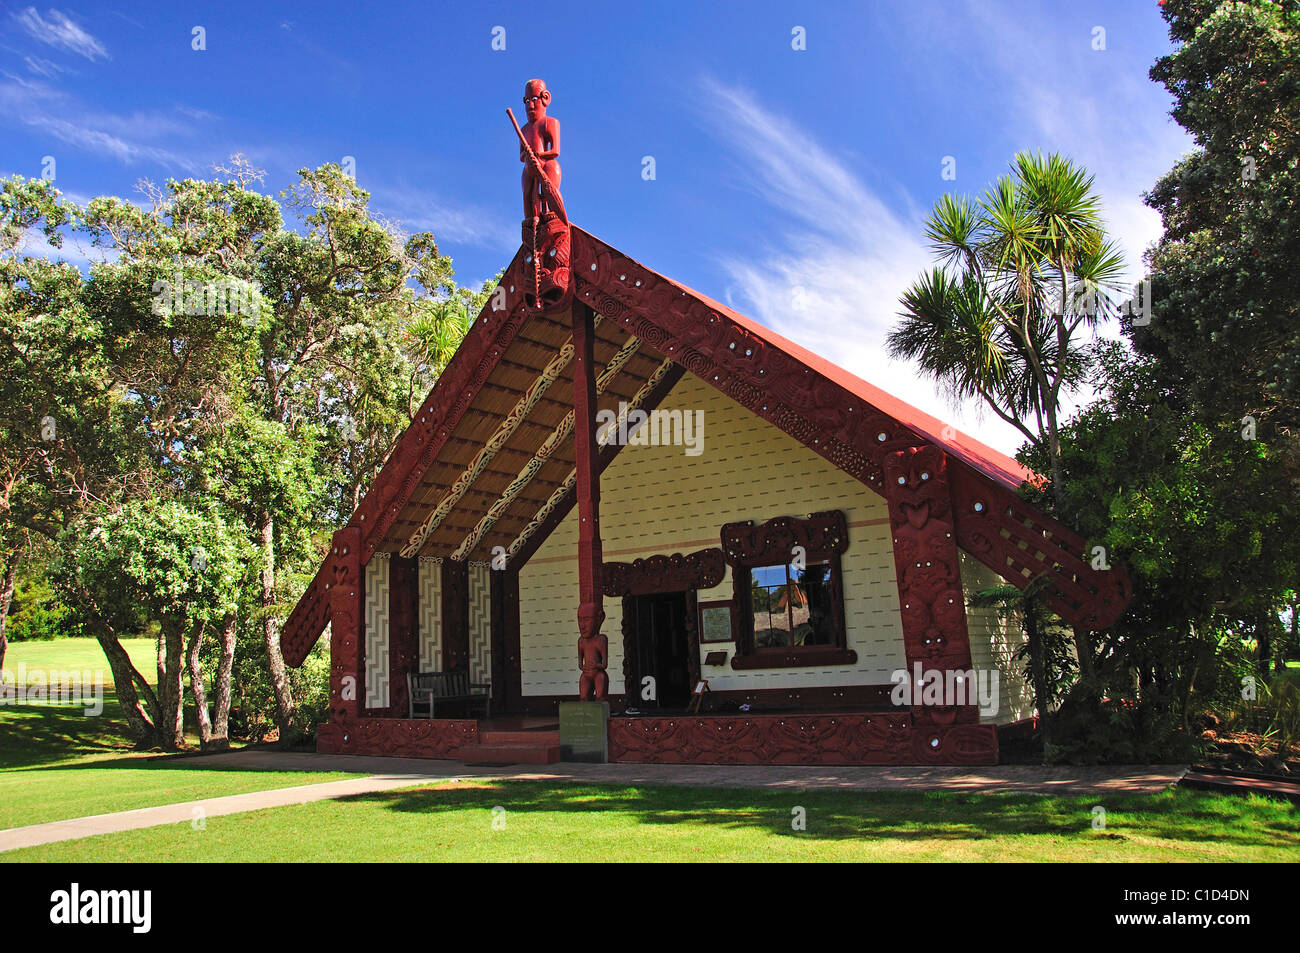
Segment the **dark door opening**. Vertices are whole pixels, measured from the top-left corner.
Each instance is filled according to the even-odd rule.
[[[631,611],[634,624],[632,652],[636,667],[635,694],[628,698],[627,706],[642,709],[686,709],[691,691],[686,624],[686,592],[643,595],[631,597]],[[653,677],[653,697],[647,699],[646,676]]]

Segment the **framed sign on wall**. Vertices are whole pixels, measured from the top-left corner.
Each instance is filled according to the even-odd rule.
[[[729,642],[734,640],[732,624],[732,600],[719,600],[699,603],[700,625],[699,623],[700,642]]]

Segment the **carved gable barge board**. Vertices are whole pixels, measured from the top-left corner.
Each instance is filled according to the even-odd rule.
[[[753,325],[746,319],[643,266],[575,226],[573,230],[573,269],[577,285],[576,296],[700,378],[884,496],[883,471],[885,455],[906,447],[941,446],[938,440],[892,415],[833,379],[834,365],[809,353],[809,360],[826,367],[818,370],[797,356],[803,349]],[[959,538],[984,537],[989,544],[971,554],[997,573],[1006,572],[1008,552],[992,541],[1003,529],[1020,532],[1030,551],[1021,554],[1042,562],[1048,571],[1058,556],[1065,561],[1049,605],[1068,622],[1090,628],[1103,628],[1117,619],[1127,602],[1128,580],[1121,566],[1099,573],[1081,560],[1086,541],[1053,519],[1031,510],[1014,492],[1021,477],[995,462],[983,461],[981,467],[999,473],[1000,484],[976,470],[977,449],[945,444],[958,469],[968,472],[953,482],[959,495],[970,475],[988,498],[975,527],[964,527],[967,512],[958,505],[956,519]],[[1030,513],[1037,533],[1026,538],[1006,511]],[[920,414],[879,391],[880,403],[898,403],[897,413],[912,417]],[[1029,580],[1021,573],[1013,573],[1009,581],[1023,589]]]
[[[439,453],[527,317],[523,309],[522,264],[524,253],[521,247],[505,271],[500,286],[507,291],[507,309],[493,312],[490,297],[435,386],[429,393],[411,425],[402,434],[381,471],[347,525],[361,531],[360,551],[363,565],[373,554],[377,545],[419,485],[426,469]],[[326,596],[320,578],[327,568],[322,567],[282,629],[282,650],[288,665],[299,667],[323,630],[325,616],[317,605]]]

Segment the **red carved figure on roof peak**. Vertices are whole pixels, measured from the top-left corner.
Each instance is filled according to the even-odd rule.
[[[520,161],[524,163],[522,181],[525,219],[535,222],[547,211],[563,215],[560,209],[555,208],[541,179],[544,175],[557,194],[560,188],[561,169],[557,160],[560,153],[560,123],[556,118],[545,115],[552,96],[542,79],[531,79],[525,85],[524,102],[528,121],[520,130],[524,141],[520,148]],[[536,161],[530,161],[529,149]]]

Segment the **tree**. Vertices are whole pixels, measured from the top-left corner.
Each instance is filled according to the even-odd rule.
[[[1162,178],[1145,198],[1162,216],[1165,234],[1149,255],[1155,308],[1150,325],[1131,328],[1134,348],[1148,358],[1157,384],[1169,393],[1179,412],[1198,422],[1217,457],[1241,463],[1220,471],[1224,492],[1251,489],[1251,498],[1262,519],[1291,510],[1300,493],[1300,286],[1295,279],[1295,262],[1300,259],[1300,4],[1293,0],[1248,0],[1234,3],[1170,0],[1162,8],[1177,50],[1156,62],[1150,75],[1174,96],[1173,117],[1192,134],[1199,148]],[[1251,627],[1258,635],[1260,669],[1285,654],[1285,633],[1279,619],[1300,576],[1278,580],[1271,566],[1260,565],[1243,580],[1250,602]],[[1283,538],[1271,565],[1289,565],[1291,549]]]
[[[904,292],[900,324],[887,337],[890,352],[895,358],[913,359],[955,399],[979,397],[1000,417],[1022,433],[1031,447],[1041,448],[1058,518],[1070,522],[1060,444],[1062,397],[1083,383],[1091,366],[1089,346],[1079,338],[1114,307],[1110,300],[1123,267],[1122,253],[1104,231],[1093,176],[1060,155],[1018,154],[1012,162],[1012,175],[1000,177],[981,199],[943,195],[926,221],[925,232],[942,263]],[[1078,663],[1085,673],[1091,666],[1093,645],[1090,633],[1075,629]]]
[[[203,746],[210,746],[214,739],[199,661],[200,645],[209,628],[226,629],[238,607],[238,592],[255,556],[237,524],[232,525],[216,506],[200,512],[175,501],[133,500],[110,512],[85,516],[67,527],[58,573],[61,584],[68,592],[94,594],[74,601],[81,608],[93,607],[92,626],[114,632],[132,631],[142,618],[159,620],[161,631],[156,698],[148,713],[160,746],[173,751],[184,744],[182,712],[184,681],[188,672]],[[217,724],[223,727],[228,718],[230,696],[229,683],[233,644],[223,658],[217,676]],[[223,733],[216,736],[220,747],[227,741]]]
[[[183,646],[205,743],[221,744],[229,705],[231,664],[239,639],[258,631],[282,740],[296,732],[294,699],[279,650],[278,623],[330,535],[362,495],[468,327],[467,309],[487,296],[456,287],[430,233],[406,236],[369,213],[368,196],[334,165],[306,171],[285,196],[303,231],[286,229],[280,203],[252,188],[260,174],[238,159],[216,179],[144,184],[143,206],[103,196],[78,209],[45,183],[12,179],[0,196],[0,380],[0,548],[33,532],[57,546],[62,594],[78,626],[100,638],[133,733],[142,744],[179,744],[174,726]],[[144,506],[168,506],[173,523],[195,533],[237,534],[258,552],[258,572],[198,622],[153,598],[159,579],[178,579],[174,557],[140,525]],[[84,541],[87,528],[111,526],[152,553],[149,571],[138,578],[134,614]],[[23,254],[23,240],[39,228],[57,248],[65,229],[81,230],[110,253],[85,276],[72,265]],[[156,695],[120,646],[119,635],[135,633],[150,619],[161,622],[159,691]],[[213,682],[217,716],[207,726],[202,665],[209,631],[220,637]]]
[[[887,337],[893,357],[918,360],[922,370],[959,399],[977,396],[1035,446],[1045,447],[1053,486],[1060,483],[1060,408],[1063,394],[1079,385],[1088,367],[1087,350],[1079,338],[1081,328],[1091,331],[1108,308],[1123,266],[1122,254],[1105,233],[1092,175],[1060,156],[1020,153],[1012,160],[1012,176],[1002,176],[980,199],[943,195],[925,224],[925,232],[942,263],[915,283],[902,297],[902,321]]]

